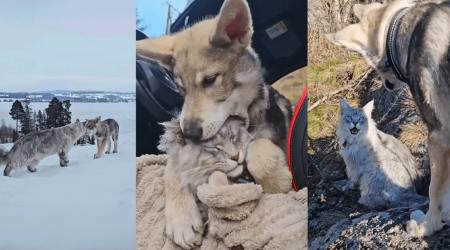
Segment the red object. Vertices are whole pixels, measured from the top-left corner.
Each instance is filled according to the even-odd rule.
[[[299,102],[296,107],[296,109],[292,118],[291,121],[288,137],[287,154],[289,168],[291,173],[293,174],[292,169],[290,153],[291,149],[290,151],[291,146],[290,145],[291,137],[293,129],[295,123],[295,119],[297,116],[304,102],[307,95],[307,86],[306,86],[301,97]],[[295,191],[298,192],[298,189],[294,181],[295,180],[292,180],[293,186]]]
[[[247,31],[243,21],[243,14],[239,13],[236,16],[228,22],[225,28],[225,31],[230,39],[230,40],[234,41],[234,40],[243,38],[246,35]]]

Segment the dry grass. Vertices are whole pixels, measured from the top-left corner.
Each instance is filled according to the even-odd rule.
[[[412,153],[417,153],[419,150],[419,148],[425,141],[427,130],[423,122],[421,121],[417,122],[404,124],[401,128],[402,132],[400,135],[400,141],[404,143],[409,149]]]
[[[307,67],[296,70],[287,75],[280,79],[272,85],[278,91],[290,101],[292,106],[294,110],[300,99],[306,87],[307,83]]]

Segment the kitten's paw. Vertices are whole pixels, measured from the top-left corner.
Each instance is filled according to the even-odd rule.
[[[195,214],[191,213],[188,215],[183,213],[177,216],[173,216],[166,221],[166,235],[170,237],[175,243],[185,249],[191,249],[196,246],[200,246],[202,242],[203,237],[204,227],[202,219],[200,214]]]

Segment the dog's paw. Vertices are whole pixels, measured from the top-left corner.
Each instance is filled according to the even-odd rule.
[[[113,153],[117,153],[119,151],[115,150],[114,149]]]
[[[423,237],[424,235],[424,231],[422,227],[414,220],[410,220],[409,222],[408,220],[406,227],[407,231],[411,236],[418,237]]]
[[[101,157],[97,157],[97,154],[94,154],[94,159],[97,159]]]
[[[59,165],[62,167],[67,167],[69,165],[66,163],[64,163]]]
[[[174,216],[166,221],[166,234],[178,245],[185,249],[191,249],[196,246],[200,246],[202,242],[203,237],[204,227],[202,219],[200,214],[196,215],[187,215],[181,214],[178,216]]]
[[[105,154],[110,154],[110,152],[108,151],[106,151]]]

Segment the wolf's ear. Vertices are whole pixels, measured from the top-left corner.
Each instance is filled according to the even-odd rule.
[[[371,117],[371,115],[373,108],[374,104],[374,100],[372,100],[366,104],[363,108],[363,110],[367,117]]]
[[[335,33],[327,34],[325,35],[328,40],[333,43],[337,45],[346,47],[350,50],[358,52],[363,54],[365,53],[363,45],[367,47],[368,40],[368,36],[363,30],[361,24],[353,24],[346,27],[340,30]]]
[[[163,66],[166,68],[171,68],[172,66],[173,57],[175,40],[175,36],[163,36],[155,38],[151,38],[142,40],[136,42],[136,51],[137,57],[142,57],[150,60],[159,62]]]
[[[349,108],[350,107],[346,101],[345,97],[344,99],[343,97],[340,101],[340,105],[341,111],[343,111]]]
[[[95,119],[95,123],[97,123],[101,120],[101,116],[100,116],[96,118]]]
[[[230,44],[245,48],[251,44],[251,40],[253,33],[252,22],[250,10],[248,4],[245,0],[226,0],[222,6],[219,15],[215,18],[217,19],[217,23],[213,31],[210,41],[213,45],[220,46],[225,46]]]
[[[79,123],[81,121],[77,118],[75,122],[75,123]]]
[[[355,4],[353,7],[353,12],[356,17],[360,20],[362,19],[364,11],[365,5],[361,4]]]

